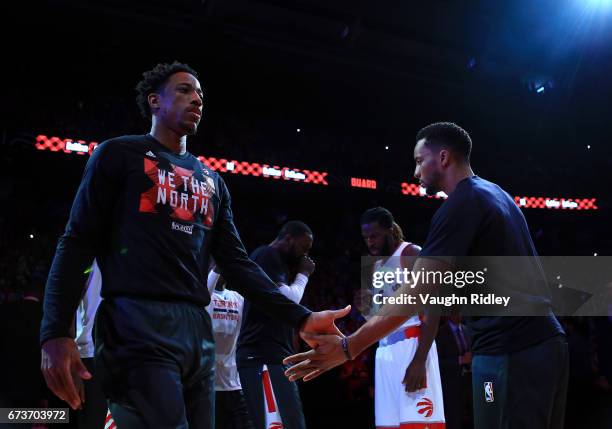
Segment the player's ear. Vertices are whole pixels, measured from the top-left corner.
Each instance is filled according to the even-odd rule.
[[[449,151],[445,149],[441,149],[439,153],[439,157],[440,165],[443,167],[447,167],[449,164],[450,160],[450,156],[451,156]]]
[[[150,93],[147,98],[149,106],[152,112],[153,111],[159,109],[160,105],[159,98],[159,94],[155,93]]]

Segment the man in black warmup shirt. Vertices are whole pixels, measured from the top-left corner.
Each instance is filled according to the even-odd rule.
[[[96,370],[115,420],[119,428],[214,428],[214,346],[210,318],[205,308],[210,301],[206,280],[209,258],[213,256],[222,275],[238,292],[278,320],[305,331],[338,332],[333,319],[346,315],[347,310],[314,313],[284,297],[276,286],[248,256],[234,226],[229,193],[223,179],[186,151],[186,136],[195,134],[202,115],[203,95],[196,72],[187,65],[176,63],[160,64],[146,73],[137,87],[139,108],[153,123],[149,134],[115,138],[102,143],[91,155],[75,198],[65,232],[59,241],[46,288],[41,335],[43,373],[50,388],[76,410],[83,401],[77,392],[80,381],[91,377],[81,362],[70,328],[83,289],[85,273],[96,257],[103,277],[101,294],[104,299],[98,311],[95,330]]]
[[[282,363],[284,358],[295,353],[293,345],[294,331],[290,326],[283,326],[245,300],[242,326],[238,341],[236,360],[250,415],[256,429],[267,429],[268,405],[275,401],[284,429],[306,429],[299,392],[296,383],[290,381],[282,374],[286,368]],[[307,225],[298,221],[290,221],[283,226],[275,239],[271,244],[259,247],[251,254],[251,258],[260,265],[265,272],[277,285],[280,292],[295,303],[300,303],[309,277],[314,271],[314,264],[308,255],[313,243],[313,233]],[[291,274],[292,268],[298,271],[293,280]],[[263,373],[264,364],[267,368],[268,374]]]
[[[475,175],[470,167],[471,139],[466,131],[452,123],[436,123],[423,128],[417,135],[414,156],[416,164],[415,175],[430,196],[442,190],[449,196],[433,217],[427,239],[414,266],[413,272],[461,271],[466,256],[477,257],[506,256],[496,268],[495,286],[512,297],[515,308],[526,305],[538,309],[537,316],[490,316],[471,318],[466,325],[472,335],[472,368],[474,423],[476,429],[516,428],[527,429],[563,429],[568,375],[568,350],[564,332],[552,312],[550,292],[524,217],[512,198],[498,186]],[[392,330],[418,309],[417,305],[403,304],[401,317],[389,317],[390,313],[375,316],[348,338],[331,335],[304,335],[308,339],[320,343],[316,350],[289,357],[286,362],[302,362],[286,371],[291,380],[303,377],[308,380],[358,354]],[[398,293],[414,294],[428,285],[418,282],[399,289]],[[397,315],[400,307],[392,312]]]

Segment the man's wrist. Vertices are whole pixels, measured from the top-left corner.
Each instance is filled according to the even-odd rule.
[[[306,325],[310,318],[313,312],[307,309],[308,312],[302,316],[297,326],[298,326],[298,331],[304,331],[304,326]]]
[[[345,357],[348,361],[353,360],[353,355],[350,353],[349,348],[349,337],[342,337],[341,342],[342,349]]]
[[[46,337],[42,339],[41,338],[40,345],[41,347],[53,340],[70,340],[74,342],[74,338],[67,335],[59,335],[57,336]]]
[[[354,334],[347,337],[348,353],[353,359],[362,352],[363,349],[364,348],[360,346],[360,341],[358,337]]]

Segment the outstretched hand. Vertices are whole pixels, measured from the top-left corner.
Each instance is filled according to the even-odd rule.
[[[347,359],[342,349],[342,340],[343,336],[330,334],[314,334],[304,333],[300,335],[309,344],[316,344],[315,348],[307,352],[296,354],[288,357],[283,360],[284,365],[295,364],[286,370],[285,374],[291,382],[302,378],[306,381],[312,380],[327,371],[345,362]]]
[[[317,347],[318,344],[315,339],[316,335],[305,335],[308,334],[330,334],[342,337],[344,336],[335,324],[335,320],[346,316],[351,311],[351,306],[347,305],[344,309],[334,310],[327,310],[318,312],[314,312],[309,315],[300,328],[300,335],[309,346],[313,348]]]
[[[83,384],[82,379],[89,380],[92,376],[82,362],[75,342],[70,338],[64,337],[47,340],[42,346],[42,354],[41,369],[46,382],[49,388],[61,399],[67,402],[75,410],[81,407],[81,404],[85,401]]]

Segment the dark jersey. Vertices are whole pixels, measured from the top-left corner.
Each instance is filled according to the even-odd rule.
[[[472,176],[458,183],[455,190],[435,213],[426,242],[420,254],[422,256],[441,256],[455,258],[455,263],[465,256],[537,256],[524,216],[511,197],[498,186],[477,176]],[[545,306],[548,316],[520,317],[503,316],[472,318],[468,320],[468,328],[473,337],[472,351],[477,354],[500,354],[513,352],[537,343],[556,335],[563,334],[563,330],[550,309],[550,292],[541,266],[537,258],[519,258],[522,260],[520,274],[521,281],[516,281],[517,272],[508,272],[498,278],[503,283],[496,286],[505,292],[523,301]]]
[[[210,255],[214,257],[221,273],[241,294],[285,322],[297,327],[309,311],[280,295],[276,286],[248,256],[234,226],[229,193],[222,178],[189,153],[181,155],[171,151],[149,135],[118,137],[102,143],[93,153],[87,164],[82,181],[76,195],[65,232],[60,239],[47,282],[40,341],[56,337],[68,337],[73,316],[81,296],[88,270],[94,258],[98,261],[102,275],[101,295],[106,299],[121,296],[146,299],[191,302],[203,308],[211,301],[205,284]]]
[[[236,358],[238,367],[251,365],[272,364],[280,364],[284,358],[294,353],[292,344],[294,335],[294,331],[291,327],[282,325],[251,304],[249,300],[245,300],[242,325],[238,342]],[[289,284],[290,271],[285,260],[279,251],[269,246],[261,246],[251,254],[251,258],[258,263],[270,278],[277,284],[281,283]]]

